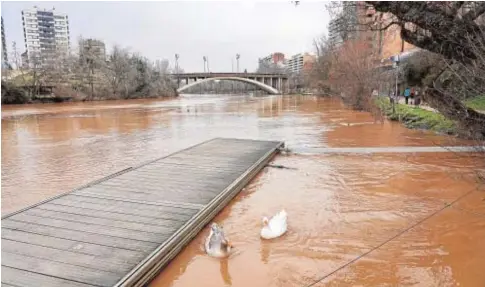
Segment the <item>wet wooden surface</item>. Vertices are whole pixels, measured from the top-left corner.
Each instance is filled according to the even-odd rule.
[[[145,164],[108,177],[83,187],[6,216],[2,218],[2,286],[143,286],[166,264],[206,225],[273,156],[282,143],[274,142],[217,138]]]

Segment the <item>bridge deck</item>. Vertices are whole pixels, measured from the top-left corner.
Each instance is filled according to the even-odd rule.
[[[118,173],[85,186],[6,216],[2,220],[2,286],[84,286],[142,286],[156,275],[160,269],[172,259],[260,170],[271,158],[283,143],[275,142],[217,138],[176,153]]]

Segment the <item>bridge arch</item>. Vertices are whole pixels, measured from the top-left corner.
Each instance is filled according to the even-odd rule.
[[[212,78],[208,78],[198,81],[192,83],[179,88],[176,92],[182,93],[183,91],[200,84],[205,83],[210,81],[221,80],[227,80],[243,82],[252,84],[267,92],[271,94],[279,94],[280,92],[276,89],[271,86],[265,84],[257,81],[246,78],[236,77],[210,77]]]

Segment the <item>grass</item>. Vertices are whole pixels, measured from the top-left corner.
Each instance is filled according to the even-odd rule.
[[[457,128],[455,122],[445,118],[442,114],[412,106],[401,104],[395,104],[396,111],[393,113],[391,104],[388,98],[380,98],[376,100],[377,106],[385,113],[389,120],[402,122],[407,127],[413,129],[421,129],[430,130],[438,133],[451,134],[456,134]]]
[[[466,101],[465,102],[465,103],[467,106],[476,110],[483,111],[485,111],[485,95],[481,95],[483,96],[478,96],[473,98]]]

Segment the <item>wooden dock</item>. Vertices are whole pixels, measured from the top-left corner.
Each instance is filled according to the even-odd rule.
[[[145,286],[195,236],[267,163],[284,143],[277,142],[216,138],[170,155],[117,173],[19,211],[2,217],[2,237],[1,278],[2,286],[34,287],[73,286],[79,287],[100,286]]]

